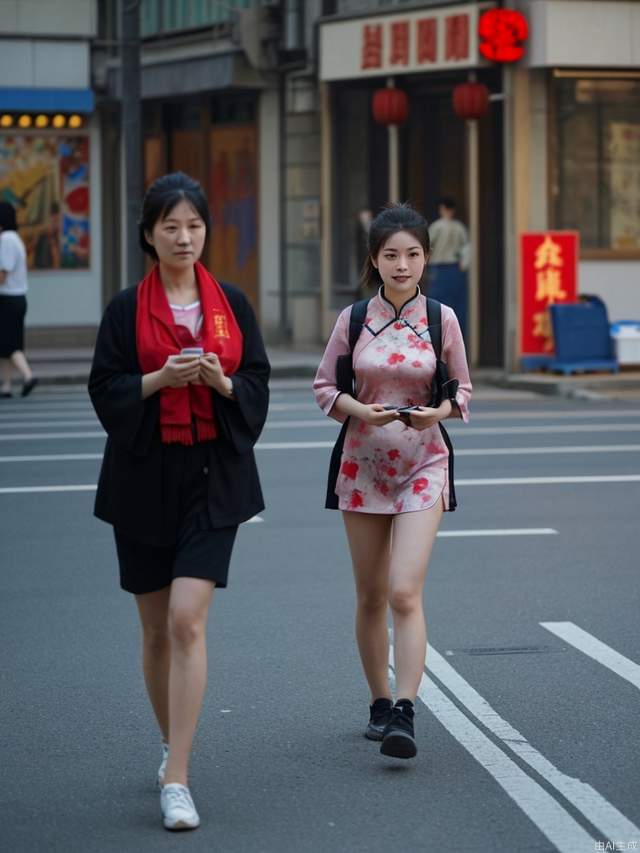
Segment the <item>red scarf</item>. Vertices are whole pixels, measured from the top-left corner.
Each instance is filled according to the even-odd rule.
[[[137,351],[140,365],[144,374],[161,369],[170,355],[178,355],[183,347],[203,346],[205,353],[212,352],[218,354],[223,372],[228,376],[236,372],[241,362],[243,343],[243,336],[232,310],[220,285],[200,263],[194,266],[203,316],[200,338],[197,342],[187,328],[176,324],[156,265],[138,286],[137,300],[136,333]],[[217,435],[211,390],[208,386],[190,384],[183,388],[164,387],[160,391],[160,422],[162,443],[194,444],[194,428],[197,442],[215,439]]]

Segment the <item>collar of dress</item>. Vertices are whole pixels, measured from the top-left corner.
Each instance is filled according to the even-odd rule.
[[[416,287],[416,292],[397,310],[391,301],[387,299],[384,293],[384,285],[381,285],[376,296],[373,301],[374,301],[382,316],[391,319],[399,319],[414,309],[418,303],[422,293],[419,286]]]

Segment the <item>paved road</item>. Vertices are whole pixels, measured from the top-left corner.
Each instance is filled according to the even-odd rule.
[[[478,393],[470,426],[455,425],[460,510],[444,520],[425,590],[431,648],[417,715],[418,761],[403,764],[382,758],[362,736],[368,701],[352,637],[353,591],[340,516],[322,509],[327,460],[336,428],[316,411],[308,391],[289,382],[274,387],[271,416],[258,453],[268,507],[262,521],[242,527],[228,589],[216,595],[209,626],[210,680],[193,760],[192,787],[204,825],[195,833],[177,838],[162,831],[154,781],[159,749],[140,674],[137,621],[132,600],[119,590],[111,530],[90,516],[103,439],[83,392],[66,389],[43,391],[26,400],[3,401],[0,410],[0,628],[4,664],[0,684],[3,759],[0,812],[1,848],[14,853],[190,850],[241,853],[374,851],[567,851],[640,849],[640,654],[637,538],[640,489],[640,406],[636,403],[573,402],[504,392]]]

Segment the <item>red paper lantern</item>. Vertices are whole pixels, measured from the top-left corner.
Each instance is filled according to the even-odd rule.
[[[454,87],[453,94],[453,109],[457,116],[463,119],[478,119],[482,117],[487,113],[489,106],[489,91],[485,85],[477,82],[465,82]]]
[[[519,12],[509,9],[498,8],[485,11],[480,18],[478,30],[480,38],[479,51],[484,58],[497,63],[510,63],[519,60],[524,54],[524,43],[528,37],[528,26],[526,18]]]
[[[374,119],[378,124],[390,125],[401,124],[408,118],[409,104],[407,95],[403,90],[387,87],[374,92],[372,103],[372,110]]]

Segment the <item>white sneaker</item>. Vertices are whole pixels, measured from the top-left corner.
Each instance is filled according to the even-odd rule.
[[[183,830],[194,829],[199,826],[200,820],[189,791],[186,786],[176,783],[164,785],[161,792],[161,806],[164,827],[169,830]]]
[[[162,758],[161,763],[159,767],[157,777],[158,787],[161,789],[164,784],[166,766],[169,754],[169,745],[163,741],[162,744]]]

